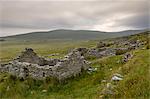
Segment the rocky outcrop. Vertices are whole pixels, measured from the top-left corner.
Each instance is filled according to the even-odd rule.
[[[44,79],[47,77],[54,77],[58,79],[59,80],[63,80],[72,76],[75,76],[81,73],[82,70],[84,70],[88,69],[89,65],[89,62],[86,61],[79,51],[75,50],[74,50],[66,56],[65,57],[65,58],[61,60],[57,59],[46,59],[38,56],[31,48],[28,48],[24,51],[23,51],[21,55],[17,58],[7,64],[1,64],[0,68],[0,72],[7,72],[18,77],[24,78],[24,79],[29,76],[35,79]]]

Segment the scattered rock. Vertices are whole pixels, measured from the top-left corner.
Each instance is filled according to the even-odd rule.
[[[111,80],[114,81],[118,81],[123,80],[123,79],[117,76],[113,76]]]
[[[111,79],[111,81],[118,81],[123,80],[123,76],[120,74],[116,73],[116,75],[115,73]]]
[[[94,68],[90,67],[86,70],[88,70],[87,73],[90,74],[93,72],[96,72],[97,70],[97,68]]]
[[[115,73],[112,77],[110,82],[108,82],[101,92],[101,96],[104,97],[106,95],[107,96],[108,95],[112,95],[116,94],[115,90],[114,90],[116,86],[112,81],[117,81],[117,82],[121,80],[123,80],[123,76],[121,74]],[[103,80],[101,80],[105,83],[107,81]]]

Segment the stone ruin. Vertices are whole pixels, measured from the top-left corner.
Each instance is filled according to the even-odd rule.
[[[98,43],[96,48],[79,48],[75,49],[68,54],[64,59],[49,59],[41,57],[40,57],[30,48],[26,48],[25,51],[23,51],[21,55],[12,61],[7,64],[1,64],[0,67],[0,72],[7,72],[18,77],[25,78],[29,76],[35,79],[44,79],[47,77],[54,77],[58,79],[59,80],[63,80],[70,77],[75,76],[81,73],[82,70],[88,70],[89,66],[90,63],[84,59],[88,59],[88,57],[93,57],[100,58],[110,56],[125,54],[122,60],[124,62],[126,62],[132,58],[132,55],[128,53],[130,50],[137,49],[144,45],[145,43],[141,41],[137,40],[134,40],[130,41],[127,39],[123,39],[124,42],[126,42],[122,44],[121,40],[119,38],[117,41],[109,43],[107,42],[103,42],[101,41]],[[110,45],[114,45],[117,47],[112,48],[111,49]],[[115,45],[120,45],[121,43],[122,47]]]
[[[118,42],[112,41],[114,42],[110,41],[112,42],[105,42],[101,41],[97,44],[96,48],[89,49],[85,48],[81,48],[77,49],[85,56],[83,57],[92,56],[99,58],[105,57],[109,56],[120,55],[124,54],[132,50],[139,49],[143,47],[146,43],[146,42],[141,41],[137,39],[135,40],[130,40],[127,38],[125,38],[124,40],[123,38],[124,44],[121,40],[123,39],[116,41]],[[109,46],[114,45],[111,47]]]
[[[48,59],[40,57],[30,48],[26,48],[25,51],[23,51],[21,55],[12,61],[7,64],[1,64],[0,67],[0,72],[7,72],[13,75],[24,79],[29,76],[30,77],[34,79],[38,79],[41,80],[46,78],[47,77],[53,77],[58,79],[59,80],[63,80],[70,77],[75,76],[81,73],[83,69],[84,70],[87,70],[89,67],[89,62],[84,59],[84,58],[79,51],[75,50],[74,50],[67,55],[64,59]]]
[[[47,65],[52,66],[57,65],[55,64],[61,60],[57,59],[48,59],[41,57],[40,57],[33,51],[34,50],[30,48],[26,48],[25,51],[23,51],[21,55],[16,58],[15,60],[18,60],[20,62],[25,62],[35,64],[39,64],[37,65],[43,66]]]
[[[80,52],[83,57],[84,55],[85,59],[91,58],[89,57],[95,58],[93,57],[98,58],[99,58],[111,56],[120,55],[126,54],[126,53],[131,51],[132,50],[138,49],[142,48],[142,47],[145,43],[139,40],[133,40],[131,41],[126,38],[122,40],[125,42],[123,45],[120,39],[116,41],[118,42],[117,43],[111,42],[104,42],[100,41],[95,48],[77,48],[76,50]],[[115,47],[110,47],[108,46],[112,45]],[[126,60],[128,60],[128,58],[123,59]],[[121,45],[123,46],[120,46]]]
[[[86,58],[89,57],[93,57],[100,58],[109,56],[113,56],[116,55],[116,52],[118,49],[106,47],[102,47],[104,48],[90,48],[92,49],[86,48],[77,48],[77,49],[81,54],[82,55]]]
[[[116,53],[114,49],[110,48],[104,48],[106,47],[102,48],[98,48],[100,49],[94,48],[89,49],[87,48],[77,48],[77,49],[81,54],[82,55],[86,58],[88,57],[92,57],[101,58],[103,57],[117,55],[114,53]]]

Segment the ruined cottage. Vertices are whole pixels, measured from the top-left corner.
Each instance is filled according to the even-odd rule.
[[[41,57],[40,57],[30,48],[26,48],[25,51],[22,52],[20,56],[15,59],[7,64],[1,64],[0,67],[0,72],[7,72],[18,77],[24,78],[28,77],[28,76],[33,78],[34,79],[39,79],[41,80],[46,78],[47,77],[54,77],[58,79],[59,80],[63,80],[70,77],[75,76],[81,73],[82,70],[84,70],[88,69],[89,65],[89,62],[84,59],[84,58],[79,51],[75,50],[74,50],[64,57],[64,59],[48,59]]]
[[[88,57],[94,57],[99,58],[117,55],[118,55],[126,54],[125,55],[125,56],[123,60],[125,62],[129,60],[132,56],[124,53],[130,52],[128,51],[139,48],[145,44],[144,42],[138,40],[130,42],[128,39],[123,39],[124,42],[125,40],[125,44],[122,44],[122,42],[118,42],[121,40],[117,40],[118,43],[113,43],[101,42],[98,43],[96,48],[79,48],[75,49],[72,51],[62,59],[49,59],[38,56],[33,50],[32,48],[26,48],[25,51],[22,52],[20,56],[19,56],[15,59],[7,64],[1,64],[0,67],[0,72],[7,72],[18,77],[24,78],[29,77],[31,77],[35,79],[44,79],[47,77],[54,77],[58,79],[59,80],[63,80],[70,77],[75,76],[81,73],[83,69],[84,70],[87,70],[90,66],[89,67],[89,62],[84,59],[88,59]],[[113,47],[110,47],[111,44],[113,44]]]

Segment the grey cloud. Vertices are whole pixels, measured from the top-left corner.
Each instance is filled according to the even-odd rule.
[[[113,1],[109,0],[103,1],[105,0],[83,1],[80,0],[76,1],[74,0],[70,1],[66,0],[52,1],[53,0],[47,1],[40,1],[42,0],[34,1],[22,1],[16,0],[14,1],[0,1],[1,7],[0,6],[1,11],[0,22],[0,28],[17,28],[32,29],[36,30],[37,29],[46,30],[50,29],[51,30],[56,28],[60,28],[81,29],[94,29],[94,26],[99,25],[99,26],[103,26],[108,22],[113,23],[113,26],[107,26],[110,28],[116,28],[116,30],[118,26],[125,27],[140,28],[144,28],[148,27],[149,21],[148,17],[149,17],[148,1],[146,0],[117,0]],[[124,18],[122,18],[124,16],[128,16]],[[108,27],[103,27],[106,28]],[[106,30],[101,30],[104,31]]]
[[[126,18],[121,20],[117,20],[117,22],[115,26],[122,26],[122,25],[127,27],[128,26],[129,27],[142,29],[145,28],[149,28],[149,20],[148,22],[149,18],[148,14],[145,15],[137,15],[139,16],[136,15],[129,18]]]

